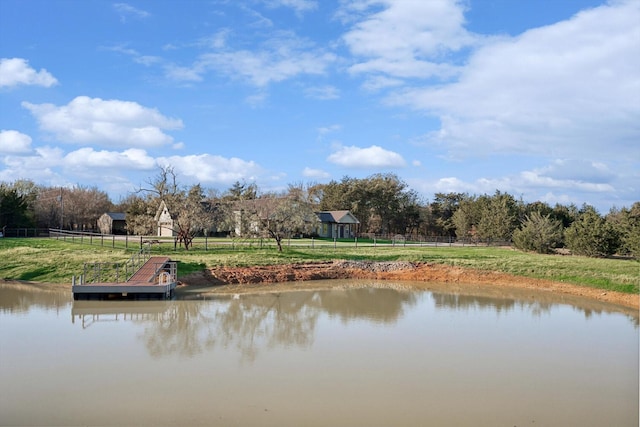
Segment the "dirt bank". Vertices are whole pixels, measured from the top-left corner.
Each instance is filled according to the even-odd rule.
[[[616,292],[553,281],[515,276],[499,272],[485,271],[436,264],[403,262],[335,261],[328,262],[230,268],[226,267],[207,269],[202,273],[193,274],[182,278],[181,288],[193,288],[214,287],[210,292],[222,293],[237,292],[243,290],[256,290],[275,283],[308,281],[330,279],[365,279],[407,281],[414,281],[416,288],[423,288],[419,283],[434,282],[449,284],[469,284],[486,285],[551,292],[561,294],[591,298],[600,301],[638,309],[640,301],[640,295]],[[297,283],[290,288],[313,288],[313,283]]]

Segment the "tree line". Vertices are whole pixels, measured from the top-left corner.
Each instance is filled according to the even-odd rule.
[[[12,183],[0,183],[0,227],[15,228],[58,228],[83,231],[96,231],[98,218],[105,212],[126,212],[127,233],[137,235],[154,235],[157,229],[156,214],[162,200],[172,214],[174,235],[188,249],[196,235],[263,235],[274,239],[280,249],[282,238],[312,234],[316,225],[314,211],[349,210],[359,219],[359,236],[385,235],[420,236],[446,236],[467,241],[510,242],[518,249],[550,254],[560,248],[566,248],[576,254],[598,257],[616,254],[640,258],[640,202],[635,202],[631,207],[613,208],[603,216],[591,205],[551,205],[538,201],[527,203],[499,190],[493,194],[473,195],[466,193],[436,193],[433,201],[425,201],[395,174],[375,174],[365,178],[346,177],[326,183],[290,184],[286,190],[278,192],[262,192],[255,183],[236,182],[225,191],[204,188],[199,184],[185,187],[180,185],[173,167],[160,167],[158,174],[118,203],[113,203],[104,191],[80,186],[69,188],[39,186],[28,180],[19,180]]]

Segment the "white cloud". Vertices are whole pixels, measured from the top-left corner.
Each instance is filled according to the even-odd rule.
[[[147,55],[143,55],[134,49],[126,47],[126,45],[118,45],[109,47],[105,49],[123,54],[132,57],[133,61],[137,63],[142,65],[149,66],[162,62],[162,58],[157,56]]]
[[[162,165],[171,165],[179,176],[189,178],[196,182],[204,184],[232,184],[233,182],[245,180],[254,180],[256,176],[263,174],[262,168],[256,163],[252,161],[247,161],[237,158],[226,158],[218,155],[202,154],[200,155],[176,156],[164,157],[158,158],[158,163]]]
[[[142,19],[149,17],[150,13],[146,11],[136,8],[126,3],[116,3],[112,5],[116,11],[120,16],[122,22],[124,23],[128,17],[133,17],[137,18]]]
[[[329,64],[335,60],[335,55],[330,53],[295,51],[286,49],[278,51],[262,51],[258,52],[244,51],[205,54],[200,57],[200,62],[208,68],[214,69],[229,76],[238,76],[247,80],[256,86],[261,87],[295,77],[301,74],[323,74]]]
[[[107,186],[110,179],[120,174],[123,170],[132,171],[142,171],[151,170],[157,166],[156,160],[148,155],[144,150],[136,149],[130,149],[120,152],[103,150],[99,151],[88,147],[82,148],[65,154],[63,150],[57,147],[42,146],[34,149],[28,155],[14,156],[8,155],[3,157],[3,162],[6,167],[0,174],[0,180],[7,179],[25,178],[51,185],[59,185],[63,182],[98,182]],[[108,180],[105,174],[110,175]]]
[[[226,46],[228,37],[231,33],[231,30],[227,28],[218,31],[212,35],[204,37],[199,40],[197,44],[201,47],[213,49],[215,50],[224,48]]]
[[[324,86],[319,86],[306,88],[304,91],[305,95],[309,98],[323,100],[331,100],[340,98],[340,93],[339,89],[334,86],[330,85],[326,85]]]
[[[87,172],[97,169],[112,169],[123,168],[137,170],[149,170],[156,166],[156,162],[152,157],[148,156],[145,150],[137,149],[129,149],[122,152],[103,150],[98,151],[87,147],[69,153],[64,156],[64,166],[76,170],[81,169]]]
[[[391,78],[384,76],[375,75],[375,76],[368,76],[362,86],[366,90],[374,92],[384,89],[389,88],[396,87],[404,85],[404,80],[397,78]]]
[[[549,176],[547,176],[536,171],[524,171],[520,173],[520,185],[524,187],[529,187],[553,189],[559,188],[576,192],[600,193],[607,192],[614,192],[615,188],[610,183],[596,182],[590,182],[574,179],[560,179]]]
[[[289,7],[293,9],[298,13],[310,11],[317,9],[318,5],[316,1],[310,0],[265,0],[266,4],[271,7]]]
[[[355,146],[341,147],[326,159],[330,162],[344,167],[365,168],[397,168],[404,167],[406,163],[402,156],[395,152],[383,149],[375,144],[367,148],[360,148]]]
[[[318,139],[322,139],[328,134],[340,131],[342,128],[342,126],[338,124],[332,124],[334,125],[325,126],[317,128],[316,130],[318,134]]]
[[[170,64],[165,67],[165,74],[167,78],[178,81],[183,82],[199,82],[203,80],[203,75],[206,71],[206,67],[203,66],[203,64],[195,64],[191,67],[178,66],[174,64]]]
[[[615,178],[615,174],[611,171],[607,165],[598,161],[593,161],[581,159],[557,159],[547,166],[539,169],[535,169],[530,173],[540,176],[545,176],[557,180],[564,180],[597,183],[601,184],[610,182]]]
[[[105,100],[80,96],[72,100],[69,104],[62,106],[56,106],[52,104],[33,104],[26,102],[21,103],[37,118],[41,129],[52,134],[61,142],[85,144],[93,143],[119,147],[152,147],[172,144],[174,139],[163,130],[173,130],[182,128],[182,120],[167,118],[154,109],[145,107],[134,102],[115,100]]]
[[[440,116],[441,128],[429,135],[429,143],[446,145],[453,154],[461,156],[489,152],[535,154],[556,157],[613,158],[623,156],[640,157],[640,80],[637,75],[640,68],[640,4],[636,1],[621,1],[581,12],[569,20],[528,31],[517,37],[489,42],[472,55],[458,81],[440,86],[405,90],[390,99],[392,103],[407,105]]]
[[[549,171],[553,174],[557,165],[552,165],[545,168],[522,171],[514,175],[487,178],[481,177],[471,181],[464,181],[455,177],[442,178],[433,183],[434,192],[468,192],[472,194],[492,194],[496,189],[516,195],[522,194],[533,195],[538,195],[552,190],[570,193],[602,193],[615,192],[616,190],[610,182],[602,182],[599,177],[589,180],[585,180],[575,177],[556,177],[548,175]],[[537,200],[537,196],[532,196],[531,200]]]
[[[268,93],[266,91],[262,90],[245,97],[245,101],[246,103],[253,108],[257,108],[263,106],[265,103],[268,97]]]
[[[318,179],[325,179],[330,178],[331,175],[327,172],[323,170],[306,167],[305,167],[302,173],[303,176],[307,178]]]
[[[446,53],[457,51],[476,42],[476,37],[464,29],[463,2],[445,0],[413,1],[398,1],[388,0],[368,1],[353,0],[344,2],[340,15],[356,22],[342,38],[353,55],[362,59],[349,68],[350,73],[379,73],[389,76],[404,78],[450,77],[458,73],[458,66],[443,61]]]
[[[13,181],[17,179],[30,179],[37,183],[44,182],[50,182],[58,176],[54,171],[55,168],[60,167],[63,163],[63,152],[61,149],[44,146],[35,148],[30,155],[23,155],[17,156],[7,155],[2,158],[2,162],[5,167],[0,172],[0,181]],[[61,180],[55,181],[59,184]]]
[[[0,61],[0,88],[5,87],[11,87],[21,85],[32,85],[50,87],[58,83],[57,79],[45,69],[37,71],[30,66],[27,60],[20,58],[2,58]]]
[[[320,75],[325,73],[329,65],[335,62],[337,58],[335,54],[318,49],[312,49],[309,43],[287,32],[283,32],[270,39],[259,48],[255,50],[226,50],[203,54],[189,67],[174,65],[167,68],[167,77],[177,80],[200,81],[207,72],[214,71],[232,78],[237,78],[247,81],[257,87],[264,87],[272,83],[276,83],[302,75]]]
[[[409,181],[412,187],[425,194],[457,192],[479,195],[484,194],[492,194],[497,190],[509,193],[518,198],[522,197],[525,202],[542,201],[552,204],[559,203],[565,204],[574,203],[580,205],[585,202],[592,204],[606,212],[611,206],[629,206],[636,201],[640,184],[640,175],[636,171],[628,172],[620,171],[617,175],[612,172],[613,167],[602,162],[563,159],[554,161],[543,167],[502,175],[475,178],[452,176],[432,180],[414,179]]]
[[[23,154],[31,152],[31,144],[32,140],[30,136],[14,130],[0,130],[0,154]]]

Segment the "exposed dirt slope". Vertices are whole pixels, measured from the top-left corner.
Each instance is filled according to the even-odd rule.
[[[206,286],[221,285],[220,291],[224,293],[225,285],[247,285],[266,284],[331,279],[368,279],[425,282],[479,284],[548,291],[555,293],[587,297],[601,301],[638,309],[640,301],[640,295],[615,292],[553,281],[515,276],[499,272],[485,271],[455,267],[438,264],[398,262],[335,261],[329,262],[231,268],[225,267],[210,269],[201,274],[195,274],[182,278],[182,284],[189,286]]]

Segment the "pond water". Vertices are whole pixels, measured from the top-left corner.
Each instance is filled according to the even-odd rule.
[[[455,292],[444,286],[424,291],[411,291],[385,283],[349,284],[340,289],[207,297],[195,294],[182,301],[72,301],[69,291],[51,291],[43,287],[0,284],[0,425],[53,425],[362,426],[638,426],[638,357],[639,333],[637,313],[585,300],[560,300],[553,296],[484,291],[485,287],[456,288]]]

